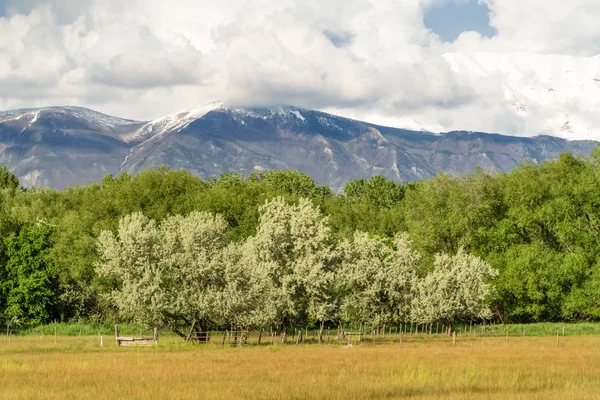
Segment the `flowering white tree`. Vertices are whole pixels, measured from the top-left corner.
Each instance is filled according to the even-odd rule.
[[[366,233],[356,232],[351,240],[346,240],[339,245],[339,253],[342,260],[337,279],[342,299],[341,315],[345,320],[356,324],[366,322],[374,324],[383,324],[403,322],[410,319],[410,309],[416,289],[419,256],[413,249],[411,244],[406,235],[397,235],[391,243],[381,238],[371,237]]]
[[[321,324],[321,332],[325,320],[331,318],[335,310],[335,297],[333,289],[333,273],[335,253],[328,222],[312,204],[309,200],[301,198],[298,205],[287,205],[282,198],[277,198],[261,206],[259,224],[256,235],[248,239],[244,249],[245,263],[263,278],[263,288],[269,299],[266,307],[269,322],[285,334],[285,329],[293,323],[306,322],[310,319]]]
[[[110,293],[122,316],[141,322],[156,326],[167,325],[167,318],[165,312],[174,302],[172,287],[174,278],[166,267],[160,261],[160,239],[158,229],[154,221],[149,219],[140,213],[136,213],[124,217],[119,223],[118,231],[116,237],[111,231],[103,231],[100,235],[98,242],[98,247],[100,258],[96,268],[99,276],[112,279],[116,282],[117,289]]]
[[[227,244],[226,235],[227,224],[222,216],[203,212],[192,212],[187,217],[175,216],[167,218],[160,226],[161,247],[160,260],[174,277],[172,282],[175,302],[171,305],[172,309],[171,314],[183,320],[186,325],[190,325],[190,332],[205,330],[218,319],[222,313],[219,307],[219,298],[225,285],[224,265],[221,261],[223,252]]]
[[[100,276],[116,280],[117,288],[110,294],[122,315],[136,321],[156,326],[169,326],[176,332],[184,336],[178,329],[182,323],[190,328],[190,333],[208,325],[219,317],[219,297],[225,285],[223,267],[220,255],[226,244],[225,236],[226,224],[222,217],[207,213],[193,212],[188,217],[176,216],[166,219],[160,226],[140,213],[128,215],[120,221],[117,234],[107,231],[101,233],[98,243],[100,258],[96,268]]]
[[[441,321],[448,325],[448,333],[451,333],[451,325],[459,320],[482,319],[487,319],[491,317],[491,311],[489,307],[489,301],[492,291],[489,281],[499,273],[483,260],[468,253],[461,247],[455,257],[444,254],[436,256],[434,268],[418,285],[418,295],[413,302],[413,318],[419,322],[426,323]]]
[[[264,328],[268,326],[274,312],[270,307],[269,298],[269,281],[260,271],[255,269],[253,265],[245,255],[248,244],[244,243],[232,243],[222,252],[220,261],[223,267],[223,281],[224,285],[218,296],[219,323],[234,329]]]
[[[423,323],[442,321],[451,324],[458,320],[489,318],[490,279],[498,274],[487,263],[460,250],[455,256],[440,255],[436,257],[433,271],[421,280],[418,276],[419,257],[405,234],[398,234],[392,239],[372,237],[366,233],[356,232],[351,240],[345,240],[336,247],[326,218],[308,199],[302,199],[296,204],[288,204],[280,197],[265,203],[260,209],[259,223],[256,234],[240,243],[227,243],[227,224],[221,216],[203,212],[193,212],[187,216],[172,216],[159,224],[137,212],[121,219],[116,234],[106,231],[101,233],[98,243],[100,259],[97,265],[98,274],[114,282],[113,300],[124,317],[153,326],[167,326],[185,338],[216,325],[234,328],[279,328],[284,339],[287,327],[317,323],[320,327],[320,340],[325,322],[342,320],[356,324],[367,323],[381,325],[411,321]]]

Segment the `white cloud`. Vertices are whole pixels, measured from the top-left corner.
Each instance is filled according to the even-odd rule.
[[[126,0],[56,0],[34,1],[15,0],[9,3],[8,17],[0,19],[0,108],[26,107],[56,104],[79,104],[117,115],[147,119],[217,99],[247,104],[284,103],[333,111],[341,114],[388,124],[445,129],[469,129],[531,135],[542,132],[571,137],[600,137],[595,128],[600,122],[594,111],[600,94],[600,83],[594,84],[590,74],[599,73],[600,58],[588,57],[600,53],[599,26],[592,17],[600,14],[600,5],[596,1],[486,0],[492,12],[491,23],[499,32],[495,38],[484,38],[475,32],[464,33],[452,44],[443,43],[422,24],[425,10],[436,5],[467,0],[229,0]],[[518,53],[558,53],[578,58],[530,59]],[[577,69],[577,79],[565,75],[567,68]],[[482,54],[500,56],[498,64]],[[566,119],[571,123],[571,130],[561,130]],[[561,81],[554,89],[550,80]],[[528,109],[523,111],[520,103],[527,103]],[[556,67],[550,72],[547,61]]]
[[[600,24],[596,21],[600,11],[600,3],[596,0],[571,0],[567,1],[553,0],[481,0],[490,6],[491,14],[490,24],[498,30],[499,34],[492,42],[498,42],[498,46],[509,51],[518,51],[565,54],[572,55],[593,56],[600,53]]]

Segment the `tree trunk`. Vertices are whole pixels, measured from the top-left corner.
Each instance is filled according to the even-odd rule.
[[[344,340],[346,340],[346,338],[342,323],[343,322],[339,321],[338,326],[338,335],[337,339],[338,341],[340,337],[343,337]]]
[[[322,343],[323,334],[324,324],[324,320],[322,320],[320,324],[319,334],[318,335],[318,339],[319,343]]]
[[[193,332],[194,332],[196,324],[196,320],[195,318],[192,322],[189,333],[185,339],[185,341],[187,344],[190,340]]]

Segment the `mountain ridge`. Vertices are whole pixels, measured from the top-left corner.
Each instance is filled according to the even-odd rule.
[[[338,190],[350,180],[381,175],[397,181],[411,181],[429,178],[440,172],[456,174],[469,172],[478,167],[488,170],[507,171],[526,159],[539,162],[556,157],[564,151],[587,155],[598,143],[593,141],[572,141],[552,136],[523,137],[468,131],[453,131],[441,134],[382,126],[318,111],[291,106],[263,107],[235,107],[223,102],[216,102],[203,106],[178,112],[150,121],[139,121],[111,116],[81,107],[51,107],[0,112],[0,162],[16,174],[25,186],[52,187],[57,188],[101,181],[104,174],[134,173],[168,164],[173,169],[185,169],[205,179],[227,172],[238,172],[246,175],[255,171],[279,169],[292,169],[307,173],[320,183],[326,183]]]

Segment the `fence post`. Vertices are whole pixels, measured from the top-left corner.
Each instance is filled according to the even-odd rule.
[[[158,341],[158,331],[157,327],[154,327],[153,335],[154,344],[157,345]]]
[[[454,331],[453,334],[453,346],[455,346],[456,342],[456,331]]]
[[[117,325],[114,326],[115,332],[115,337],[116,345],[118,348],[119,344],[120,346],[119,339],[118,325]]]

